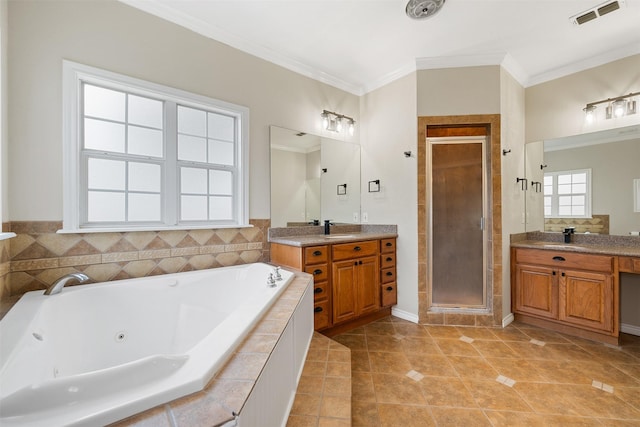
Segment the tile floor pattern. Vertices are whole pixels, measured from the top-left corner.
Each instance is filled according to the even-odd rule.
[[[392,316],[332,338],[351,349],[352,373],[352,423],[353,427],[421,426],[640,426],[640,338],[624,334],[622,347],[616,348],[518,323],[504,328],[437,326],[420,326]]]

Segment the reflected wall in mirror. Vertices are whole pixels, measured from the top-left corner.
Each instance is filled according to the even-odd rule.
[[[527,144],[525,154],[525,172],[529,181],[529,187],[526,198],[526,231],[560,231],[563,226],[577,226],[576,231],[585,231],[616,235],[628,235],[632,232],[640,230],[640,213],[633,210],[633,187],[634,179],[640,178],[640,124],[620,128]],[[590,218],[572,218],[558,214],[555,218],[545,217],[545,196],[548,204],[550,191],[548,176],[546,196],[545,195],[545,174],[562,171],[590,170],[591,214]],[[541,183],[536,189],[536,181]]]
[[[360,215],[360,145],[274,126],[270,126],[271,183],[271,227],[306,225],[316,220],[330,219],[335,223],[358,223]]]

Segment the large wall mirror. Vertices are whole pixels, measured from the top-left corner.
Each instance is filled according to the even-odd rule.
[[[627,235],[640,230],[640,212],[636,205],[638,195],[637,184],[640,180],[640,125],[624,127],[527,144],[525,154],[525,173],[528,180],[528,190],[526,194],[526,231],[559,231],[566,226],[576,226],[576,232],[585,232],[618,235]],[[585,218],[574,217],[581,214],[582,189],[591,195],[591,213]],[[584,176],[580,171],[589,171]],[[574,215],[567,214],[573,210]]]
[[[322,221],[328,219],[335,223],[359,223],[360,215],[360,145],[310,134],[271,125],[270,131],[271,183],[271,227],[306,225],[314,220]]]

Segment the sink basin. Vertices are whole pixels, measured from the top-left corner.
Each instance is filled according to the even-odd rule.
[[[351,234],[337,234],[335,235],[328,235],[324,236],[325,238],[330,239],[336,239],[347,238],[351,238],[356,237],[355,235]]]
[[[585,248],[579,245],[567,244],[562,244],[547,243],[539,245],[542,247],[552,249],[571,249],[576,250],[585,249]]]

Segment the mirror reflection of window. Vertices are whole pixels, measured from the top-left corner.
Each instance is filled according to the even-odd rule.
[[[544,174],[544,213],[546,218],[591,218],[591,169],[580,170],[549,172]]]

